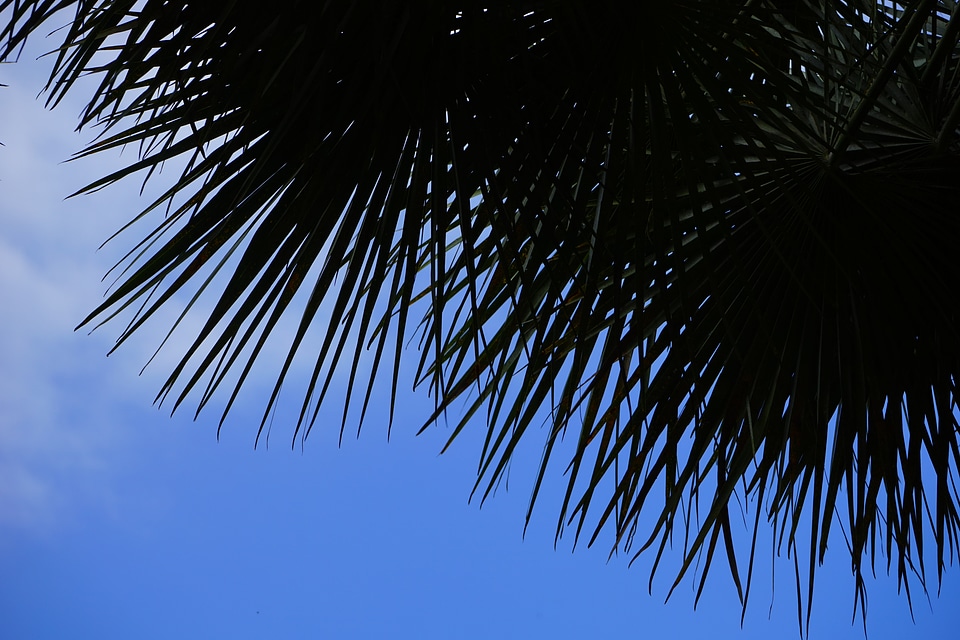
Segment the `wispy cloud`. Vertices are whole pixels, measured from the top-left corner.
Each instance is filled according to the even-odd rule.
[[[0,294],[4,309],[0,321],[0,524],[30,529],[51,526],[79,493],[108,500],[110,458],[123,438],[116,395],[134,393],[147,402],[153,380],[139,381],[131,373],[139,370],[135,363],[144,361],[148,346],[128,351],[110,363],[102,357],[112,342],[110,332],[95,333],[90,339],[72,329],[89,312],[103,292],[102,275],[119,256],[124,247],[111,245],[98,253],[97,248],[139,205],[136,185],[125,185],[90,198],[63,199],[119,162],[117,158],[99,158],[64,164],[65,160],[89,141],[92,133],[74,133],[80,106],[75,100],[50,113],[35,99],[49,67],[24,55],[23,62],[2,67],[5,89],[0,90],[0,135],[5,145],[0,150]]]
[[[65,509],[82,494],[85,500],[109,503],[114,481],[113,470],[124,458],[130,425],[123,424],[123,398],[139,407],[148,405],[199,329],[213,300],[203,297],[150,366],[138,377],[188,298],[175,298],[139,333],[108,360],[103,357],[124,325],[119,320],[88,335],[73,328],[95,307],[108,285],[100,280],[137,239],[137,230],[119,237],[100,250],[96,248],[152,200],[178,173],[172,169],[150,183],[142,197],[138,180],[128,180],[91,195],[65,200],[66,196],[128,162],[130,157],[107,154],[70,162],[64,162],[93,138],[94,131],[74,132],[82,106],[82,88],[52,112],[36,99],[49,71],[49,62],[36,62],[28,51],[17,64],[2,66],[4,87],[0,92],[0,159],[0,297],[4,308],[0,322],[0,525],[31,529],[47,529],[62,520]],[[279,326],[245,388],[244,397],[264,398],[263,391],[271,389],[299,319],[288,315]],[[284,400],[299,407],[301,388],[310,372],[320,337],[313,334],[303,350]],[[223,395],[207,415],[218,419]],[[191,413],[196,403],[188,400],[183,412]],[[260,420],[244,419],[245,427]]]

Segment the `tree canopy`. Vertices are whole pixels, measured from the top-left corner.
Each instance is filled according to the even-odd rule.
[[[284,385],[303,383],[303,404],[293,441],[310,433],[337,366],[357,370],[366,350],[373,353],[369,379],[353,378],[342,407],[345,426],[351,401],[365,411],[375,379],[387,379],[395,399],[406,340],[419,338],[418,381],[436,393],[436,411],[424,425],[455,411],[457,428],[487,429],[477,489],[483,497],[496,485],[521,439],[541,438],[545,446],[530,508],[544,482],[567,482],[557,528],[591,540],[610,527],[621,550],[663,553],[676,527],[685,532],[680,580],[702,557],[700,586],[720,545],[745,607],[761,515],[778,545],[808,548],[807,601],[835,523],[842,525],[858,586],[879,551],[904,585],[926,581],[925,531],[933,535],[937,579],[960,546],[957,505],[960,263],[954,257],[960,229],[960,5],[947,1],[767,0],[433,2],[332,1],[2,0],[5,58],[42,27],[63,27],[46,98],[53,106],[87,73],[100,79],[81,121],[102,126],[100,137],[79,156],[136,145],[139,159],[87,187],[89,192],[181,157],[186,169],[167,193],[140,213],[158,222],[119,266],[119,283],[84,323],[91,326],[126,313],[120,344],[177,293],[200,294],[218,269],[226,272],[212,311],[157,398],[178,407],[193,393],[200,409],[220,393],[230,408],[282,316],[299,318],[260,429]],[[749,497],[754,541],[738,555],[731,531],[732,497]],[[309,381],[288,380],[295,356],[314,362]],[[571,457],[555,461],[555,444],[566,435],[576,443]],[[658,516],[650,530],[638,528],[643,509]]]

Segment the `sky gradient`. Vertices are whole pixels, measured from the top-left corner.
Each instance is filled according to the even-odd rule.
[[[174,317],[172,309],[109,358],[103,357],[124,325],[115,321],[91,334],[72,330],[98,302],[108,284],[100,279],[138,238],[136,231],[96,250],[177,174],[175,168],[150,183],[142,199],[135,179],[95,194],[64,201],[65,196],[134,157],[135,152],[62,163],[91,139],[92,132],[73,133],[83,102],[82,88],[51,113],[36,99],[52,61],[34,59],[53,44],[35,40],[17,63],[0,68],[0,156],[0,376],[0,639],[118,638],[479,638],[578,637],[765,638],[798,636],[792,560],[780,557],[771,580],[769,552],[758,560],[749,610],[741,631],[739,604],[723,558],[718,556],[698,607],[694,611],[695,582],[688,577],[665,605],[680,544],[648,590],[650,561],[646,555],[628,568],[629,556],[608,557],[609,546],[579,547],[571,554],[572,534],[554,544],[555,517],[563,479],[558,468],[524,538],[523,523],[541,442],[517,453],[509,484],[483,505],[468,502],[483,436],[481,423],[440,456],[451,428],[441,425],[415,436],[433,404],[425,392],[402,390],[391,440],[386,439],[387,384],[380,387],[359,439],[350,430],[337,447],[340,405],[331,401],[304,447],[289,445],[300,399],[291,394],[275,413],[269,445],[252,446],[272,379],[267,365],[251,380],[218,439],[216,408],[193,420],[194,397],[173,416],[151,404],[184,343],[178,337],[140,374]],[[916,626],[893,577],[868,581],[870,639],[953,637],[960,625],[958,570],[948,567],[939,599],[932,574],[930,601],[915,593]],[[853,586],[846,547],[835,529],[827,562],[818,574],[811,630],[812,638],[863,638],[859,620],[852,626]]]

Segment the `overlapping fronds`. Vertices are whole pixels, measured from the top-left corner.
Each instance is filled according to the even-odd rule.
[[[775,0],[655,2],[298,2],[116,0],[1,2],[8,56],[39,26],[69,22],[48,93],[53,104],[88,70],[102,80],[83,118],[106,128],[85,154],[140,144],[140,160],[88,187],[89,191],[178,157],[190,158],[180,181],[150,209],[177,203],[127,261],[121,282],[87,323],[142,305],[120,343],[168,300],[234,249],[240,254],[209,318],[161,392],[177,405],[196,390],[201,408],[229,377],[228,408],[281,316],[301,314],[270,407],[313,325],[325,331],[314,365],[296,432],[309,431],[337,366],[357,366],[366,347],[376,354],[363,405],[377,376],[388,376],[395,394],[404,340],[422,331],[421,377],[438,392],[436,419],[458,399],[470,399],[458,428],[487,428],[479,491],[495,486],[521,439],[547,437],[533,501],[556,465],[568,479],[557,532],[614,529],[619,548],[666,547],[678,521],[687,533],[681,577],[701,555],[704,576],[720,541],[745,604],[761,513],[789,549],[809,548],[808,599],[834,523],[843,525],[857,581],[880,549],[902,580],[925,579],[924,530],[933,532],[938,576],[959,546],[957,380],[960,371],[960,266],[953,256],[960,229],[960,19],[956,3]],[[737,493],[751,497],[756,520],[745,573],[731,534],[729,501]],[[572,458],[555,463],[554,446],[566,432],[577,443]],[[633,545],[642,509],[661,514]],[[429,301],[425,317],[409,316],[419,298]],[[290,304],[300,290],[309,294],[301,307]],[[549,410],[549,428],[532,430]],[[334,320],[317,314],[326,300]]]

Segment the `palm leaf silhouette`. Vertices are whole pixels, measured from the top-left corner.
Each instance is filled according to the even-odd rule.
[[[269,414],[298,354],[315,359],[293,438],[306,437],[325,401],[335,366],[357,366],[367,348],[374,352],[369,381],[351,380],[366,409],[374,380],[385,375],[396,393],[404,341],[419,333],[423,346],[417,378],[438,393],[434,421],[465,397],[469,402],[452,436],[479,422],[487,425],[477,490],[485,497],[501,478],[515,448],[549,409],[549,425],[531,508],[554,463],[554,444],[570,430],[576,441],[556,534],[615,530],[617,548],[663,552],[678,521],[686,531],[680,580],[702,556],[700,588],[720,542],[745,607],[761,513],[771,522],[774,540],[810,549],[807,602],[835,520],[843,524],[857,581],[880,547],[908,589],[911,576],[925,584],[924,528],[933,529],[939,581],[948,553],[958,552],[956,383],[960,368],[957,303],[960,269],[952,254],[958,231],[960,89],[957,4],[932,0],[905,2],[766,0],[655,3],[528,1],[492,3],[287,2],[271,8],[245,0],[217,3],[116,0],[0,1],[8,58],[40,25],[67,23],[47,95],[54,105],[85,72],[102,79],[83,116],[83,124],[103,124],[102,136],[80,156],[138,144],[140,159],[87,187],[88,192],[177,158],[189,159],[180,180],[141,215],[166,207],[169,212],[121,265],[121,281],[84,324],[133,313],[120,344],[177,293],[205,289],[211,272],[230,264],[215,307],[158,396],[178,407],[194,392],[202,409],[216,393],[229,394],[225,414],[282,317],[300,317],[263,418]],[[730,531],[730,500],[750,495],[755,517],[745,576]],[[661,510],[653,528],[634,541],[643,508]],[[318,352],[303,353],[308,330],[322,330]]]

